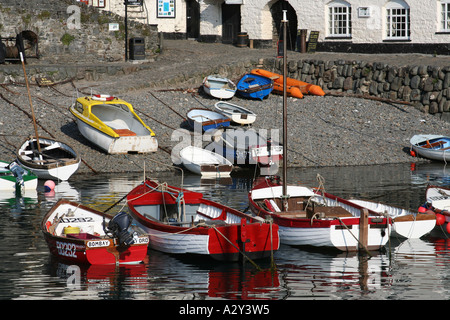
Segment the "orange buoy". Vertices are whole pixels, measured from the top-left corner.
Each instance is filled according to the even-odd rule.
[[[309,94],[320,96],[324,96],[325,94],[321,87],[316,85],[305,82],[291,78],[287,78],[286,81],[287,86],[287,92],[290,96],[290,92],[292,89],[288,90],[290,86],[291,87],[296,87],[302,95]],[[253,69],[250,73],[264,76],[270,78],[274,80],[274,87],[273,91],[277,92],[279,91],[275,91],[275,84],[279,84],[281,87],[281,92],[283,87],[283,76],[266,70],[260,69]],[[296,92],[298,90],[293,90]]]

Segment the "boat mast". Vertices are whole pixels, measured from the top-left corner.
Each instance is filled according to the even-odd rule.
[[[29,101],[31,109],[34,127],[36,139],[37,146],[39,154],[41,154],[40,144],[39,141],[38,132],[35,115],[34,110],[32,103],[31,97],[30,90],[26,73],[23,55],[21,51],[20,54],[20,56],[24,74],[25,81],[27,89]]]
[[[282,22],[283,30],[283,178],[282,203],[283,211],[288,211],[288,206],[287,197],[288,199],[287,190],[287,84],[287,45],[286,41],[287,37],[287,10],[283,10],[283,18]]]

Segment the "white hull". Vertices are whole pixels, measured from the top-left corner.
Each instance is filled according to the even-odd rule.
[[[44,138],[40,137],[39,140],[42,153],[58,151],[65,156],[50,157],[48,160],[44,154],[44,161],[34,159],[33,153],[30,149],[30,145],[34,143],[36,139],[34,138],[24,142],[17,152],[17,162],[24,168],[31,171],[41,179],[48,179],[62,181],[66,181],[78,170],[81,160],[73,149],[67,145],[61,142],[48,138]]]
[[[248,125],[253,123],[256,119],[256,114],[247,109],[228,102],[221,101],[215,104],[215,109],[219,112],[230,118],[232,122],[244,125]]]
[[[339,226],[332,226],[328,228],[312,228],[279,227],[280,239],[281,243],[293,246],[308,246],[326,248],[335,248],[344,251],[356,251],[359,244],[357,240],[359,237],[359,226],[352,225],[351,231],[348,230]],[[383,229],[373,229],[369,227],[369,230],[367,246],[368,250],[378,250],[387,243],[388,238],[381,230]]]
[[[87,139],[107,153],[112,154],[124,154],[129,152],[144,153],[154,152],[157,151],[158,145],[157,139],[151,135],[143,136],[123,136],[116,138],[110,136],[98,130],[79,119],[77,119],[78,128],[81,134]]]
[[[232,168],[232,163],[223,157],[217,154],[207,150],[190,146],[189,146],[180,150],[180,158],[184,166],[190,171],[196,174],[203,175],[201,176],[210,178],[214,177],[225,177],[230,176]]]
[[[12,173],[8,168],[9,163],[1,161],[0,162],[0,191],[16,191],[16,189],[17,183],[15,179],[13,180],[8,179],[7,177],[15,177]],[[35,177],[31,179],[25,179],[25,176],[24,179],[24,183],[23,190],[36,190],[38,182],[37,176],[33,176]],[[27,176],[27,173],[23,174]]]
[[[420,238],[432,231],[436,224],[436,219],[424,220],[401,221],[401,218],[407,216],[415,217],[417,214],[408,210],[401,208],[387,205],[370,201],[352,199],[348,201],[381,214],[387,213],[393,220],[391,236],[410,239]]]
[[[33,173],[37,175],[39,179],[46,179],[64,181],[69,180],[70,177],[78,170],[79,166],[79,161],[78,163],[55,168],[51,169],[38,169],[29,167],[22,163],[21,164],[23,167],[29,170],[33,171]]]
[[[236,85],[232,82],[226,78],[215,77],[213,76],[209,76],[203,79],[203,88],[206,93],[211,96],[220,99],[231,99],[235,95],[236,89]]]
[[[160,231],[146,227],[144,225],[137,223],[139,227],[143,229],[149,238],[149,247],[162,252],[174,254],[197,254],[208,255],[209,253],[208,248],[209,236],[178,233],[169,233]]]
[[[425,143],[429,140],[441,138],[447,138],[440,135],[416,135],[411,138],[410,143],[412,148],[417,154],[425,158],[433,160],[444,161],[450,160],[450,149],[446,148],[438,148],[436,149],[419,146],[419,144]]]

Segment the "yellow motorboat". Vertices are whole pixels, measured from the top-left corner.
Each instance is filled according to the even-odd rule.
[[[158,143],[154,133],[150,127],[145,124],[142,120],[135,112],[131,104],[119,98],[107,95],[93,95],[78,98],[75,102],[69,109],[71,113],[75,116],[80,133],[88,140],[106,152],[110,154],[141,153],[155,152],[158,147]]]

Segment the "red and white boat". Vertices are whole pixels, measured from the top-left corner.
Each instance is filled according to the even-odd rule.
[[[436,226],[441,230],[450,234],[450,188],[443,187],[439,186],[433,186],[431,185],[427,187],[426,194],[426,198],[427,204],[425,204],[426,209],[434,211],[436,215]]]
[[[275,224],[279,226],[280,239],[281,243],[294,246],[306,246],[322,248],[335,249],[342,251],[358,251],[360,247],[360,217],[356,217],[349,211],[339,206],[323,206],[314,201],[317,196],[312,189],[304,186],[286,185],[288,199],[283,194],[283,186],[278,177],[264,177],[256,181],[248,196],[250,208],[254,214],[263,217],[272,217]],[[377,215],[368,217],[368,226],[367,243],[363,246],[368,250],[379,250],[388,242],[391,220]],[[283,204],[283,199],[287,199],[287,209]]]
[[[372,201],[356,199],[351,199],[347,200],[328,193],[317,193],[321,196],[314,201],[319,201],[323,204],[325,204],[343,207],[354,215],[359,217],[362,210],[367,209],[370,215],[374,216],[378,215],[391,217],[392,221],[392,227],[390,230],[390,236],[403,239],[418,239],[432,231],[436,224],[436,216],[434,212],[426,212],[416,211],[414,212],[405,208],[395,206],[391,206],[386,204]]]
[[[148,238],[143,232],[136,229],[132,231],[130,225],[131,219],[124,211],[112,216],[95,210],[75,202],[60,199],[44,217],[41,223],[41,228],[51,253],[55,256],[74,263],[95,265],[116,264],[129,264],[140,263],[147,256]]]
[[[202,193],[174,187],[148,179],[128,193],[127,199],[131,214],[138,224],[149,236],[149,246],[155,250],[175,254],[191,254],[206,255],[221,261],[237,261],[241,258],[247,257],[253,259],[270,257],[279,247],[278,226],[259,217],[255,217],[204,198]]]
[[[287,96],[286,87],[284,87],[283,98],[283,185],[278,177],[270,176],[258,178],[248,196],[249,200],[249,205],[253,213],[262,217],[272,217],[274,223],[279,226],[280,241],[284,244],[299,246],[309,246],[323,248],[332,248],[344,251],[356,251],[360,249],[373,250],[381,249],[388,242],[390,219],[378,216],[374,217],[367,217],[367,224],[365,218],[356,217],[342,207],[336,206],[321,206],[311,202],[316,195],[312,189],[302,186],[288,185],[287,182]],[[283,41],[284,45],[283,64],[283,83],[286,83],[287,75],[286,41]],[[283,39],[287,40],[287,11],[283,9]],[[360,238],[360,225],[362,225],[361,234]]]

